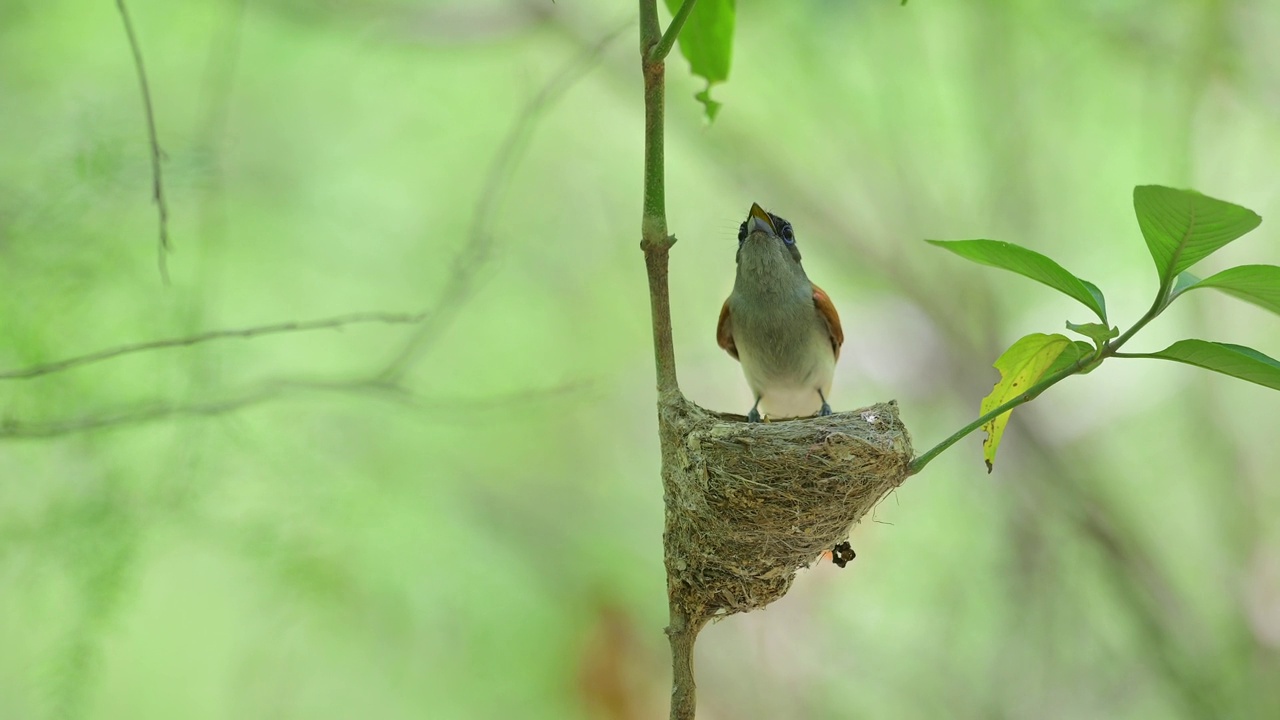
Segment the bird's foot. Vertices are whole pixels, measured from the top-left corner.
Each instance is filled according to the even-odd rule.
[[[828,403],[824,401],[822,404],[819,414],[819,416],[827,416],[832,414],[832,410]]]
[[[761,421],[761,417],[757,409],[758,408],[753,407],[747,414],[747,421],[753,423],[757,423]]]

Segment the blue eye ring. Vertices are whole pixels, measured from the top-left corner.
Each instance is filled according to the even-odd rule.
[[[784,223],[781,229],[781,235],[784,241],[788,245],[792,245],[795,243],[795,239],[792,227],[789,223]]]

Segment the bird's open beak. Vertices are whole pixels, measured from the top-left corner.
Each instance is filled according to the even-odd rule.
[[[760,230],[766,231],[771,235],[776,235],[777,231],[769,214],[757,204],[753,202],[748,220],[748,234]]]

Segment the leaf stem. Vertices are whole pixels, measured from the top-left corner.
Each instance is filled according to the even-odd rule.
[[[1085,356],[1058,372],[1042,380],[1031,387],[1025,392],[1002,404],[968,424],[923,454],[913,459],[908,468],[908,475],[917,474],[933,459],[969,434],[1003,414],[1034,399],[1046,389],[1081,370],[1087,364],[1093,361],[1092,356]]]
[[[1103,353],[1103,357],[1112,355],[1137,332],[1162,312],[1169,302],[1170,285],[1162,281],[1161,285],[1156,298],[1151,307],[1135,324],[1117,338],[1107,342]]]
[[[653,63],[662,62],[672,49],[683,27],[697,0],[684,0],[667,29],[663,34],[659,42],[649,50],[646,58],[648,62]]]

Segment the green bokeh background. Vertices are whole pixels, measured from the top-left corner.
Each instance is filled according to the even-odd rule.
[[[638,244],[643,123],[633,4],[576,1],[134,0],[129,4],[149,72],[172,220],[171,287],[161,285],[145,121],[130,50],[114,2],[0,0],[0,371],[134,342],[367,310],[441,310],[397,390],[358,386],[398,355],[413,327],[371,324],[141,353],[38,378],[0,381],[0,718],[635,718],[664,716],[668,696],[657,445],[647,291]],[[737,365],[713,343],[716,314],[733,281],[734,230],[753,200],[794,222],[809,270],[840,308],[847,338],[832,403],[847,409],[895,397],[921,451],[970,419],[996,376],[989,364],[1016,337],[1089,319],[1069,298],[925,245],[922,238],[996,237],[1040,250],[1104,289],[1115,321],[1128,325],[1148,307],[1156,276],[1132,215],[1131,187],[1149,182],[1196,189],[1259,211],[1263,226],[1200,265],[1199,272],[1250,262],[1280,264],[1275,218],[1280,217],[1280,6],[1271,0],[1159,0],[740,2],[731,81],[713,91],[725,108],[708,127],[682,58],[669,61],[667,180],[675,341],[683,390],[709,408],[745,411],[749,399]],[[1170,362],[1117,360],[1055,388],[1015,416],[990,477],[973,436],[896,491],[852,535],[857,561],[805,571],[782,602],[708,627],[697,648],[701,718],[1280,718],[1280,394]],[[1280,357],[1280,319],[1228,297],[1201,291],[1181,300],[1129,346],[1152,351],[1185,336],[1240,343]],[[94,418],[124,421],[83,431]]]

